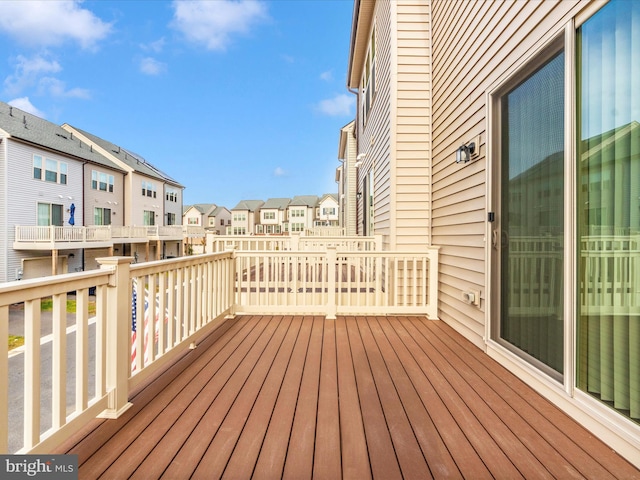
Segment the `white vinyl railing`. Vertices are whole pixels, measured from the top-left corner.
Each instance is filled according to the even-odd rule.
[[[40,453],[50,451],[96,417],[116,418],[129,408],[129,396],[131,391],[181,355],[229,315],[255,312],[278,313],[324,314],[330,319],[339,314],[415,313],[437,318],[437,285],[438,249],[423,253],[355,252],[330,248],[316,252],[250,252],[228,251],[131,265],[132,257],[107,257],[98,259],[101,266],[99,270],[0,284],[0,382],[7,387],[0,394],[0,453]],[[8,354],[9,319],[17,315],[24,326],[24,346]],[[52,298],[52,313],[41,313],[42,301]],[[76,300],[76,313],[67,314],[67,299]],[[43,338],[41,329],[52,324],[50,337]],[[24,384],[15,381],[14,372],[24,372]],[[18,439],[9,432],[21,431]]]
[[[90,226],[84,227],[80,226],[76,227],[72,226],[21,226],[17,225],[15,228],[15,241],[20,242],[43,243],[68,242],[86,242],[109,241],[111,238],[110,226]]]
[[[392,313],[421,314],[437,319],[438,248],[431,248],[426,252],[356,252],[330,247],[322,251],[296,252],[236,252],[235,304],[237,313],[268,313],[272,314],[301,313],[323,314],[330,318],[343,314],[387,314]]]
[[[155,238],[153,239],[191,237],[204,237],[205,233],[203,228],[179,225],[163,226],[29,226],[15,225],[15,241],[23,243],[48,243],[53,244],[57,242],[65,243],[84,242],[107,242],[133,238],[138,239]]]
[[[365,237],[361,236],[306,236],[294,234],[290,236],[250,236],[246,235],[234,236],[210,236],[206,251],[220,252],[232,249],[239,251],[320,251],[332,247],[342,250],[359,251],[380,251],[382,247],[382,236],[376,236]]]

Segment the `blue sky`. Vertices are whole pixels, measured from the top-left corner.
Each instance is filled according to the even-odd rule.
[[[0,100],[59,124],[69,123],[139,154],[185,186],[184,204],[214,203],[232,208],[239,200],[337,192],[336,175],[339,130],[355,116],[355,96],[345,89],[353,0],[204,0],[200,1],[120,0],[79,1],[73,0],[15,1],[1,0],[0,31]]]

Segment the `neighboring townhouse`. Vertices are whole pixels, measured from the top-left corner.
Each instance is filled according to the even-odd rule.
[[[249,235],[254,233],[257,224],[259,224],[260,218],[260,209],[265,202],[261,200],[241,200],[231,211],[232,218],[231,227],[229,227],[228,231],[230,235]]]
[[[640,263],[640,95],[636,95],[640,68],[640,3],[623,0],[546,2],[355,0],[347,80],[348,88],[358,92],[356,128],[358,167],[358,232],[382,234],[386,248],[407,251],[439,246],[439,317],[635,464],[640,467]]]
[[[287,221],[287,208],[291,200],[288,198],[270,198],[260,207],[260,223],[256,227],[255,234],[280,234],[284,233],[284,226]]]
[[[0,231],[0,282],[32,278],[87,269],[87,258],[91,258],[95,252],[110,252],[113,246],[107,225],[122,224],[124,201],[124,183],[125,171],[78,138],[57,125],[0,101]]]
[[[318,197],[314,195],[303,195],[301,196],[295,196],[288,205],[288,223],[285,224],[285,231],[292,232],[304,232],[308,229],[313,228],[316,217],[316,208],[318,204]]]
[[[316,212],[316,219],[314,222],[314,226],[323,227],[334,227],[339,226],[339,208],[338,195],[333,193],[329,194],[325,194],[320,198]]]
[[[115,144],[65,123],[62,127],[76,136],[126,171],[124,225],[134,227],[155,227],[146,229],[147,235],[134,234],[124,239],[118,250],[119,255],[131,255],[139,261],[145,261],[180,256],[183,237],[181,222],[183,195],[183,186],[145,160],[142,156]],[[160,228],[168,226],[176,228]]]
[[[195,204],[190,206],[185,206],[185,212],[183,216],[183,225],[192,226],[202,226],[206,232],[222,235],[226,233],[226,228],[231,225],[231,213],[227,208],[213,204]]]
[[[356,224],[357,220],[357,170],[360,166],[357,157],[357,143],[355,135],[355,121],[351,121],[340,130],[338,157],[342,164],[336,169],[336,181],[338,185],[339,213],[339,226],[344,227],[346,235],[352,236],[357,234]]]

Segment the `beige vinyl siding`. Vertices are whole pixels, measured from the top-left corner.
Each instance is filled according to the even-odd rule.
[[[343,174],[346,176],[345,202],[347,206],[346,215],[346,233],[351,236],[356,234],[356,224],[357,220],[356,207],[357,182],[355,164],[357,156],[357,143],[353,135],[353,129],[355,129],[355,124],[353,127],[347,130],[347,152]]]
[[[375,234],[383,235],[383,241],[386,247],[390,246],[390,240],[393,236],[392,213],[392,191],[394,187],[391,169],[391,104],[390,100],[391,78],[391,9],[392,3],[388,0],[376,1],[374,14],[376,29],[376,89],[374,101],[369,112],[366,125],[362,129],[362,105],[358,104],[358,152],[368,154],[362,159],[363,163],[359,170],[357,192],[364,192],[364,182],[370,171],[374,168],[374,212],[373,229]],[[363,230],[363,199],[358,201],[357,230],[361,235]],[[370,38],[372,25],[369,24],[367,38]],[[358,100],[362,101],[361,94]]]
[[[98,207],[111,209],[111,224],[115,226],[122,226],[124,221],[124,176],[123,172],[110,169],[104,166],[87,163],[84,167],[84,202],[86,206],[84,221],[85,226],[95,225],[94,207]],[[114,176],[114,188],[112,192],[97,190],[92,188],[92,170]]]
[[[395,197],[396,249],[403,250],[421,249],[429,245],[429,228],[430,174],[429,161],[431,146],[430,142],[431,74],[429,66],[431,62],[430,35],[430,6],[428,2],[413,0],[396,2],[396,36],[395,109],[395,182],[396,188]]]
[[[432,7],[433,23],[433,94],[432,131],[433,141],[432,164],[432,244],[440,246],[440,318],[451,325],[480,347],[484,349],[486,284],[486,250],[489,246],[485,239],[487,217],[486,204],[486,174],[487,170],[486,145],[486,96],[489,88],[556,34],[577,10],[576,2],[456,2],[434,0]],[[479,158],[465,165],[457,165],[454,160],[456,147],[471,140],[480,135]],[[461,299],[462,291],[477,290],[481,292],[480,309],[466,304]]]

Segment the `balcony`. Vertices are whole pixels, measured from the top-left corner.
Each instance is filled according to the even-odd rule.
[[[204,238],[205,230],[200,227],[178,225],[168,226],[30,226],[16,225],[13,248],[17,250],[56,250],[86,248],[107,248],[119,243],[146,243],[150,241],[181,241],[186,238]]]
[[[10,306],[23,302],[25,331],[23,405],[15,412],[6,393],[0,400],[0,452],[50,452],[79,454],[80,478],[185,478],[312,477],[340,478],[519,477],[595,477],[640,478],[640,472],[442,322],[437,320],[438,252],[362,252],[331,246],[322,250],[229,251],[133,265],[128,258],[105,258],[101,270],[5,284],[0,287],[0,337],[6,337]],[[41,300],[53,298],[51,346],[41,346]],[[6,342],[0,342],[0,374],[4,382],[10,372]],[[64,313],[68,292],[75,292],[76,314]],[[43,370],[40,359],[50,347],[53,367]],[[95,314],[89,313],[89,288],[95,288]],[[10,441],[8,433],[21,428],[21,441]],[[76,333],[69,340],[65,330],[73,327]]]

